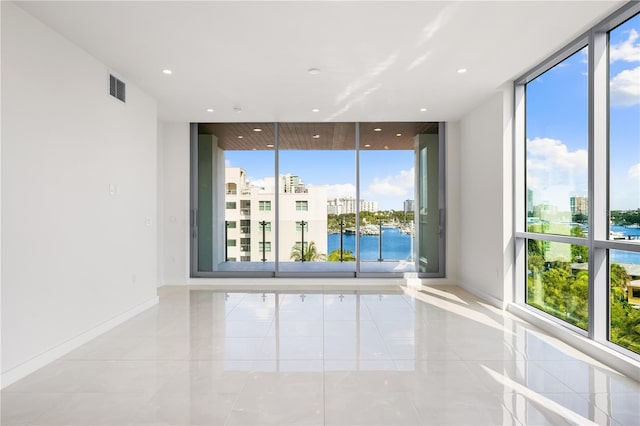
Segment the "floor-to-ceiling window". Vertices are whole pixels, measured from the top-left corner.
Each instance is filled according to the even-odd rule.
[[[609,340],[636,353],[640,353],[640,252],[627,250],[628,246],[619,243],[627,243],[640,245],[640,14],[639,14],[609,31],[609,130],[608,199],[610,219],[610,228],[608,236],[611,246],[608,252],[610,284],[609,327]]]
[[[550,315],[553,319],[598,342],[608,345],[638,360],[640,352],[640,16],[640,5],[629,3],[581,37],[517,81],[515,86],[516,102],[515,160],[516,166],[516,230],[517,300]]]
[[[196,220],[197,253],[198,263],[195,270],[204,273],[209,272],[232,273],[239,270],[268,276],[275,271],[275,234],[277,225],[275,220],[276,184],[274,179],[275,161],[275,125],[267,123],[236,123],[223,125],[213,124],[200,124],[196,158],[198,179]]]
[[[526,192],[527,196],[526,229],[530,234],[527,245],[527,265],[528,269],[526,302],[560,319],[586,330],[588,325],[587,247],[584,238],[589,228],[588,207],[588,91],[587,66],[588,48],[580,47],[577,51],[528,83],[526,87]],[[547,240],[537,234],[550,234],[577,238],[581,241],[573,241],[568,238],[559,242]]]
[[[192,125],[192,276],[236,276],[245,274],[256,276],[320,275],[335,276],[401,276],[406,273],[418,273],[424,276],[444,276],[444,227],[441,220],[444,211],[443,148],[444,144],[443,125],[436,123],[210,123]]]
[[[406,134],[399,123],[364,123],[360,129],[360,172],[361,194],[359,222],[362,235],[360,239],[361,271],[366,272],[392,271],[415,272],[415,180],[415,147],[414,134]]]
[[[355,212],[352,207],[356,196],[355,123],[281,123],[279,127],[279,220],[280,272],[344,272],[353,275],[355,271],[356,250],[352,245],[345,246],[345,230],[352,225]],[[339,248],[342,238],[342,256]]]

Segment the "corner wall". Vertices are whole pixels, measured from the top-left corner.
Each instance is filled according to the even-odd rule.
[[[513,218],[512,123],[512,85],[505,85],[485,102],[464,117],[458,124],[460,132],[459,139],[459,236],[458,269],[460,286],[501,307],[512,300],[513,276]]]
[[[12,3],[2,1],[2,193],[2,385],[28,373],[109,327],[156,302],[157,268],[157,114],[155,100],[127,81],[127,103],[122,103],[109,95],[109,68]]]
[[[186,285],[189,277],[190,233],[190,123],[182,123],[160,122],[158,134],[159,194],[159,214],[158,218],[160,278],[158,285]]]

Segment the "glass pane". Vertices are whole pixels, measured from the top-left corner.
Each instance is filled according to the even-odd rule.
[[[279,250],[280,272],[355,272],[355,249],[347,244],[346,235],[340,233],[340,220],[345,231],[355,216],[355,211],[347,211],[346,205],[355,201],[355,123],[281,123],[279,129],[279,198]],[[340,245],[341,239],[343,248],[341,260]]]
[[[414,220],[415,186],[415,133],[400,128],[401,123],[362,123],[360,129],[360,192],[361,196],[360,233],[361,272],[415,272],[415,224]]]
[[[640,242],[640,96],[640,43],[638,39],[640,32],[640,15],[637,15],[610,32],[609,56],[610,60],[610,120],[609,171],[609,201],[611,212],[611,225],[609,238],[613,240],[624,239]]]
[[[419,271],[435,273],[440,272],[440,241],[441,237],[440,210],[440,184],[439,173],[440,169],[439,158],[439,139],[437,134],[424,134],[419,136],[419,231]]]
[[[588,326],[588,250],[587,246],[528,239],[527,243],[528,247],[527,266],[527,291],[526,296],[528,304],[576,326],[586,330]]]
[[[199,219],[210,224],[208,228],[199,227],[199,271],[275,271],[274,253],[266,250],[274,239],[270,227],[275,218],[271,207],[274,202],[274,145],[275,129],[273,124],[257,123],[240,123],[236,124],[200,124],[201,137],[206,143],[201,143],[202,149],[199,153],[199,185],[204,188],[199,195]]]
[[[588,229],[587,205],[588,177],[588,110],[587,48],[584,48],[530,82],[526,85],[526,173],[527,195],[527,229],[531,232],[565,235],[584,236]]]
[[[610,250],[610,340],[615,343],[637,353],[640,353],[640,253],[616,250]]]

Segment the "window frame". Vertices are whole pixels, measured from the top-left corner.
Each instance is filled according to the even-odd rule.
[[[272,210],[271,205],[271,200],[259,200],[258,205],[259,209],[257,210],[262,211],[270,211]]]
[[[610,341],[609,292],[609,250],[624,250],[640,253],[640,244],[608,239],[609,233],[609,184],[608,180],[609,160],[609,32],[640,13],[640,3],[629,2],[514,81],[513,172],[513,210],[514,238],[513,302],[527,311],[533,311],[543,317],[635,360],[640,362],[640,355]],[[588,200],[589,233],[587,238],[528,232],[526,226],[527,187],[526,182],[526,116],[525,105],[527,84],[580,50],[587,45],[588,53]],[[526,304],[527,268],[527,239],[582,245],[589,248],[589,286],[588,331],[586,332]]]
[[[271,241],[265,241],[264,243],[261,241],[259,241],[258,244],[258,251],[261,252],[263,251],[263,243],[265,248],[264,251],[267,252],[271,252]]]

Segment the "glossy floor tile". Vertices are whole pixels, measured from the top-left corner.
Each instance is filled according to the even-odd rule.
[[[420,291],[397,286],[336,290],[321,287],[311,290],[289,285],[285,290],[223,291],[200,288],[162,288],[158,305],[1,391],[1,425],[189,425],[640,425],[640,384],[604,366],[519,319],[490,306],[455,286],[423,287]]]

